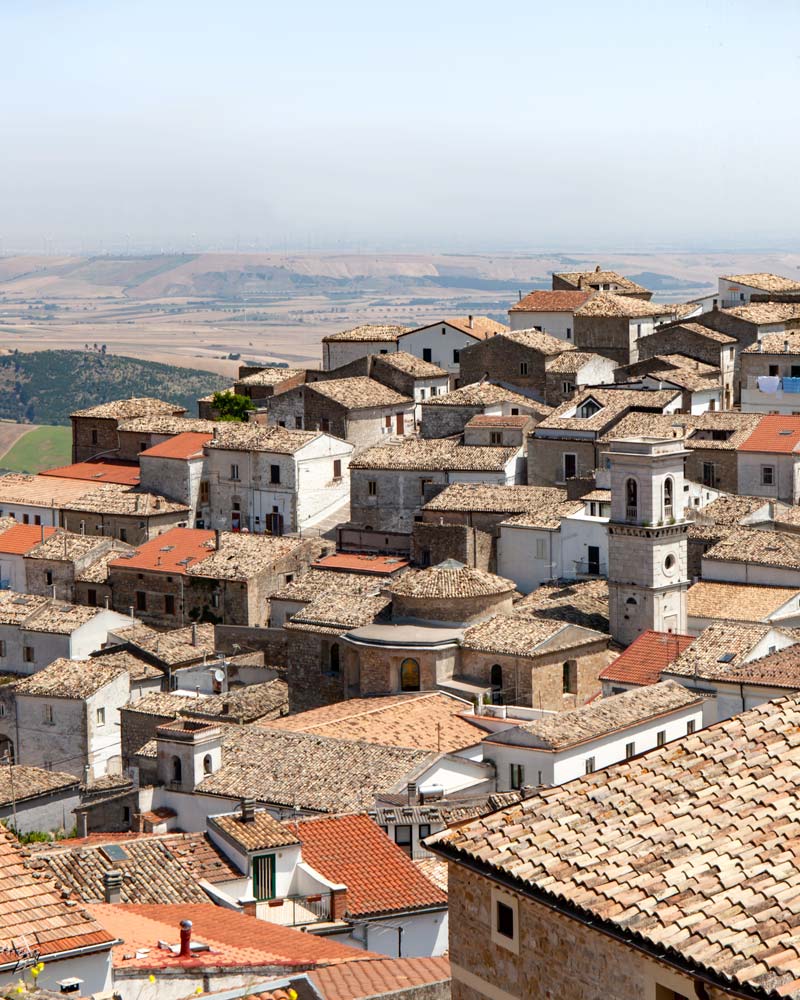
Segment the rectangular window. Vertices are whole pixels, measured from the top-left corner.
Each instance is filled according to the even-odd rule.
[[[460,350],[454,348],[453,353],[453,364],[459,364],[460,360]]]
[[[119,540],[126,542],[127,540],[127,528],[119,528]]]
[[[716,478],[715,473],[715,465],[712,463],[704,462],[702,466],[702,477],[703,485],[714,487]]]
[[[762,485],[774,485],[774,467],[767,465],[761,467],[761,479]]]
[[[490,431],[490,445],[502,445],[502,432],[498,431]]]
[[[528,376],[528,362],[520,362],[519,369],[519,374],[522,376]]]
[[[564,481],[577,477],[577,455],[573,453],[565,453],[563,456],[563,475]]]
[[[432,479],[428,478],[421,478],[420,481],[420,496],[424,498],[425,494],[425,490],[426,486],[432,483]]]
[[[572,382],[568,381],[562,381],[562,395],[571,395],[575,390],[575,386]]]
[[[512,907],[497,899],[496,904],[496,929],[498,934],[510,939],[514,939],[514,912]]]
[[[694,733],[696,729],[696,725],[695,720],[691,719],[693,720],[688,720],[687,725],[687,735],[690,735]]]
[[[47,704],[43,706],[43,720],[45,724],[50,725],[54,725],[54,713],[52,705]]]
[[[98,442],[98,433],[97,429],[92,429],[91,434],[91,443],[95,446]]]
[[[280,470],[280,466],[277,464],[271,464],[270,467],[270,484],[280,484],[281,480]]]
[[[510,766],[510,787],[513,789],[520,789],[524,783],[524,766],[520,764],[512,764]]]
[[[276,867],[274,854],[254,856],[252,863],[253,867],[253,895],[257,901],[275,898],[275,883]]]
[[[432,362],[432,348],[423,348],[422,354],[423,356],[423,360],[427,362]]]
[[[572,331],[571,327],[567,327],[566,330],[566,339],[571,341],[572,337]]]
[[[23,653],[25,662],[31,663],[35,662],[35,652],[33,646],[24,646]]]
[[[6,644],[5,640],[0,640],[0,657],[6,657]]]
[[[29,524],[30,522],[30,518],[28,514],[26,513],[27,514],[23,514],[23,524]]]
[[[238,464],[233,463],[230,467],[230,478],[235,481],[239,479],[239,468]]]
[[[369,480],[367,483],[367,492],[369,496],[377,496],[377,481]]]
[[[333,478],[338,480],[342,478],[342,469],[341,460],[337,459],[333,461]]]
[[[395,827],[395,843],[410,857],[412,853],[412,826],[402,824]]]
[[[200,503],[206,505],[209,503],[209,482],[204,480],[200,482],[200,486],[199,495]]]
[[[93,607],[97,607],[97,593],[96,589],[91,589],[91,588],[87,590],[87,605]]]
[[[330,421],[328,417],[323,417],[320,421],[320,430],[325,433],[328,433],[330,430]]]
[[[596,768],[595,756],[591,756],[586,758],[585,763],[585,774],[590,774],[594,772]]]
[[[175,611],[175,599],[174,595],[168,594],[164,594],[164,613],[167,615],[174,615]]]
[[[625,749],[625,755],[626,759],[630,759],[635,755],[636,751],[635,746],[635,742],[627,742]]]
[[[99,707],[96,711],[96,722],[98,726],[105,726],[105,707]]]
[[[147,596],[145,592],[141,591],[136,591],[136,604],[137,610],[142,611],[147,611]]]
[[[45,572],[46,583],[49,587],[53,584],[53,573],[50,569]]]
[[[431,835],[431,828],[430,824],[419,824],[418,837],[420,841],[425,839]]]
[[[384,425],[387,429],[391,429],[392,423],[391,415],[387,414],[384,418]]]
[[[295,428],[298,429],[302,429],[303,425],[303,420],[301,416],[296,416],[295,419]]]
[[[542,560],[546,559],[546,543],[544,538],[537,538],[535,541],[535,558],[538,560]]]
[[[660,747],[664,746],[666,741],[666,731],[662,730],[657,732],[657,746]]]
[[[38,526],[42,525],[41,524],[41,516],[39,515],[34,515],[34,524]]]
[[[768,372],[769,376],[779,376],[780,374],[779,366],[776,364],[770,364],[768,367]]]

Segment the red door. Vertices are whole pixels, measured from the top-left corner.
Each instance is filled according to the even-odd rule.
[[[396,427],[397,435],[403,435],[404,431],[404,413],[396,413]]]

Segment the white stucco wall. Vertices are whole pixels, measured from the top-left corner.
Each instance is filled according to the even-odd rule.
[[[395,342],[389,341],[338,341],[322,343],[322,364],[323,370],[331,370],[371,354],[394,353],[398,348]]]
[[[403,334],[398,340],[398,349],[412,354],[420,359],[424,358],[425,349],[430,349],[430,361],[446,371],[457,375],[460,369],[460,362],[454,359],[454,351],[460,351],[478,342],[478,338],[468,335],[444,322],[440,322]]]
[[[762,496],[772,499],[777,499],[790,504],[797,504],[800,499],[800,454],[790,454],[764,453],[739,450],[737,454],[738,488],[739,495]],[[772,484],[762,483],[764,466],[771,466],[774,471]]]
[[[538,328],[561,340],[572,342],[574,338],[574,314],[570,312],[518,311],[509,311],[509,324],[512,331],[527,329]]]

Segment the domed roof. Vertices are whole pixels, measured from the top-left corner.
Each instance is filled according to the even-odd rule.
[[[513,592],[516,588],[516,583],[505,578],[467,566],[460,562],[451,559],[429,568],[408,571],[391,584],[390,591],[395,596],[415,598],[453,599],[495,595]]]

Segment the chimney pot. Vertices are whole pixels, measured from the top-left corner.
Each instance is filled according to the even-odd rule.
[[[215,550],[219,552],[220,546],[220,530],[215,528]]]
[[[473,316],[469,314],[468,319],[468,325],[470,329],[473,329]]]
[[[787,339],[788,340],[784,340],[784,352],[788,353],[789,349],[789,340]]]
[[[244,797],[241,801],[241,821],[244,823],[251,823],[255,821],[255,800],[250,797]]]
[[[187,958],[191,956],[191,945],[192,921],[184,919],[180,923],[180,957]]]
[[[407,792],[408,804],[414,804],[418,802],[418,787],[416,782],[409,782],[407,786]]]
[[[198,637],[197,624],[193,622],[191,629],[191,644],[196,647],[198,644]]]
[[[106,870],[103,874],[104,896],[105,902],[109,904],[119,903],[121,899],[122,874],[119,870]]]

